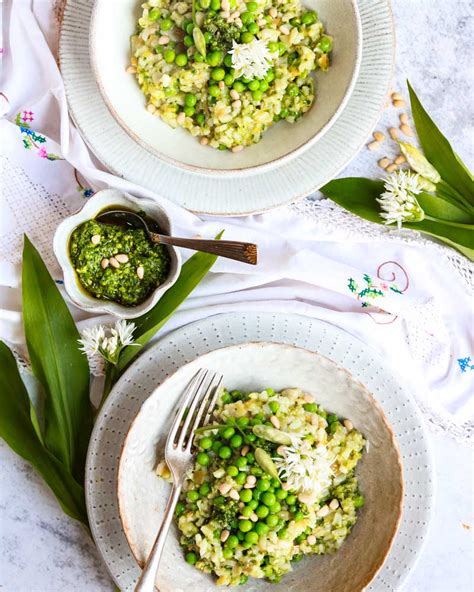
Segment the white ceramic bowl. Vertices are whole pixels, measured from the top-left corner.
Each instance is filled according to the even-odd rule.
[[[171,258],[169,275],[165,281],[155,289],[145,301],[135,307],[126,307],[117,303],[98,299],[90,295],[81,287],[69,256],[69,245],[70,237],[75,228],[85,221],[92,219],[101,211],[112,206],[121,206],[138,211],[143,210],[152,218],[157,221],[164,234],[172,234],[171,222],[165,211],[153,201],[145,199],[137,199],[130,195],[114,189],[107,189],[98,192],[88,200],[86,204],[80,211],[64,220],[58,227],[55,233],[53,244],[54,253],[63,271],[65,289],[71,300],[76,306],[87,311],[97,313],[109,313],[122,318],[135,318],[145,313],[153,307],[161,297],[175,282],[179,275],[181,267],[181,257],[179,251],[173,247],[167,247]]]
[[[293,124],[281,121],[267,131],[260,142],[236,154],[203,146],[183,128],[173,129],[146,110],[144,97],[134,76],[125,72],[130,62],[130,37],[134,32],[140,9],[140,2],[136,0],[116,0],[111,8],[110,0],[96,0],[91,21],[90,42],[91,64],[101,93],[111,113],[128,135],[145,148],[172,165],[207,175],[244,175],[272,168],[296,156],[322,137],[336,120],[346,104],[352,92],[360,67],[362,44],[361,24],[356,0],[302,0],[306,7],[316,10],[326,29],[334,38],[334,49],[331,55],[331,66],[328,72],[315,73],[316,91],[316,101],[310,111]]]
[[[169,484],[155,474],[156,463],[163,458],[163,449],[177,403],[189,381],[200,367],[223,374],[225,386],[230,390],[262,390],[269,386],[278,391],[291,387],[297,387],[310,394],[326,410],[348,419],[362,432],[370,444],[357,467],[357,475],[366,503],[358,514],[358,522],[336,555],[308,556],[277,584],[251,579],[243,589],[254,592],[359,592],[366,587],[380,569],[390,549],[400,522],[403,498],[403,477],[397,442],[380,406],[367,389],[346,370],[320,354],[285,344],[259,342],[231,346],[212,351],[183,366],[160,385],[144,403],[131,425],[122,450],[118,471],[118,499],[120,516],[126,537],[136,561],[142,566],[148,556],[163,516],[170,490]],[[186,564],[179,543],[179,533],[174,525],[170,530],[156,580],[156,589],[162,592],[193,590],[201,592],[213,592],[219,590],[210,576]]]

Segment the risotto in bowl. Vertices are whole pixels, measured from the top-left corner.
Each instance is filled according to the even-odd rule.
[[[161,159],[175,165],[206,174],[260,171],[295,156],[323,135],[340,113],[349,97],[358,71],[360,56],[360,25],[355,0],[312,0],[305,5],[299,0],[151,0],[141,4],[133,0],[120,0],[114,7],[114,27],[110,27],[110,4],[104,0],[96,0],[91,27],[91,59],[101,92],[111,112],[129,135]]]

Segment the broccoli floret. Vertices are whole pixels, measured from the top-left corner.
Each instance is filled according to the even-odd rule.
[[[207,44],[210,51],[219,50],[226,53],[231,49],[233,40],[238,40],[240,36],[240,30],[238,26],[231,23],[227,23],[221,16],[217,16],[213,17],[208,17],[205,19],[203,27],[205,32],[210,32],[211,38]]]
[[[229,529],[231,528],[231,523],[236,517],[238,510],[239,510],[237,502],[233,501],[226,502],[226,503],[218,506],[214,505],[212,515],[212,519],[219,523],[222,528]]]

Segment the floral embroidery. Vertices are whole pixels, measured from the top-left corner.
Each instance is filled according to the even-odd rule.
[[[389,292],[393,292],[399,294],[403,293],[397,286],[395,283],[383,281],[384,282],[378,283],[374,282],[373,278],[367,274],[364,274],[363,278],[365,285],[360,285],[352,278],[348,278],[348,287],[351,292],[357,295],[357,299],[361,301],[361,307],[367,307],[371,305],[370,300],[385,296]]]
[[[93,189],[89,187],[84,187],[78,177],[78,173],[76,169],[74,171],[74,175],[76,180],[78,184],[76,188],[76,190],[80,193],[81,193],[84,198],[88,198],[92,196],[95,193]]]
[[[471,363],[471,358],[469,355],[468,357],[460,359],[457,360],[459,366],[462,373],[468,372],[466,371],[468,370],[474,370],[474,363]]]
[[[40,145],[46,143],[46,137],[40,134],[37,134],[28,124],[34,120],[34,112],[25,110],[16,114],[15,124],[19,127],[22,137],[23,144],[25,149],[30,150],[36,149],[37,150],[36,154],[41,158],[49,160],[63,160],[60,156],[47,152],[46,148]]]

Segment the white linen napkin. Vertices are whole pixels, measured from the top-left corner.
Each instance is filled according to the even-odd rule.
[[[9,5],[7,35],[3,45],[4,76],[0,104],[4,117],[0,122],[3,152],[5,161],[0,233],[0,337],[22,350],[20,271],[22,237],[25,232],[41,252],[55,280],[61,285],[61,273],[52,253],[52,236],[59,221],[82,206],[92,192],[111,185],[139,196],[152,197],[166,207],[172,219],[177,235],[212,237],[225,228],[225,238],[257,242],[259,249],[259,265],[254,268],[220,258],[205,280],[172,318],[160,335],[195,320],[220,312],[258,310],[305,314],[340,326],[378,351],[403,379],[409,382],[416,397],[429,420],[463,440],[472,437],[474,410],[472,391],[474,372],[471,292],[462,278],[447,261],[442,248],[397,240],[350,239],[312,217],[305,217],[288,208],[244,218],[200,218],[146,190],[105,172],[91,155],[69,118],[63,83],[51,47],[55,49],[57,31],[49,3],[20,1]],[[83,322],[90,316],[71,306],[76,320]]]

